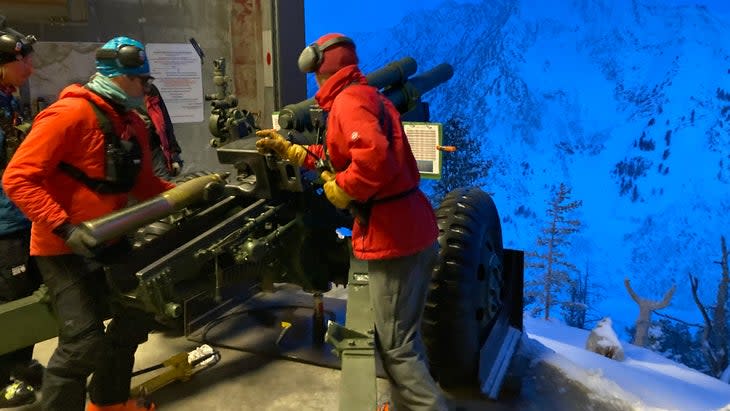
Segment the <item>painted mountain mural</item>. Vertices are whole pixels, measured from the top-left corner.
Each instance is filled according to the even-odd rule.
[[[629,278],[636,293],[659,300],[674,283],[678,289],[666,313],[693,322],[702,322],[691,295],[688,274],[699,277],[699,297],[712,304],[720,275],[720,237],[730,234],[730,46],[728,17],[706,6],[650,0],[569,0],[553,2],[534,0],[487,0],[473,5],[446,1],[437,9],[408,14],[397,26],[374,33],[349,33],[357,40],[362,69],[367,73],[401,57],[414,56],[422,72],[444,62],[454,65],[454,78],[426,96],[431,105],[431,121],[444,122],[459,117],[469,128],[470,137],[480,143],[481,154],[494,165],[485,174],[483,189],[493,195],[500,211],[506,247],[535,250],[537,237],[546,220],[546,208],[553,189],[563,183],[572,188],[572,199],[583,202],[575,215],[583,225],[573,236],[567,258],[582,271],[588,271],[599,300],[595,308],[600,315],[611,315],[619,332],[634,322],[639,311],[624,289],[623,278]]]

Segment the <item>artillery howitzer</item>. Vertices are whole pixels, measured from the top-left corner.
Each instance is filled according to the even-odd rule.
[[[209,124],[220,163],[233,166],[234,175],[198,173],[160,197],[83,224],[101,243],[119,236],[131,236],[134,247],[125,255],[102,259],[108,281],[123,304],[146,311],[162,324],[186,329],[186,334],[203,325],[204,313],[219,312],[260,290],[271,290],[274,283],[286,282],[300,285],[305,291],[327,291],[332,283],[346,283],[350,268],[349,239],[337,235],[336,228],[352,226],[352,217],[333,208],[321,192],[317,173],[305,171],[273,155],[262,155],[256,151],[253,116],[237,107],[237,100],[226,92],[225,61],[216,60],[215,83],[219,92],[207,97],[213,107]],[[476,383],[481,349],[501,312],[519,313],[520,327],[522,305],[506,307],[505,300],[518,286],[521,300],[521,254],[503,251],[499,219],[492,199],[479,189],[458,189],[447,196],[437,212],[440,230],[440,261],[434,272],[432,289],[424,317],[424,336],[434,372],[444,386]],[[408,120],[428,121],[428,109],[419,97],[452,77],[451,67],[443,64],[415,78],[416,62],[408,57],[367,75],[370,83],[381,89]],[[0,354],[51,337],[52,314],[45,305],[42,291],[31,297],[0,307],[0,323],[13,330],[31,308],[40,319],[38,328],[25,327],[26,333],[2,340]],[[282,108],[278,122],[289,137],[303,143],[321,142],[324,125],[321,113],[311,99]],[[510,276],[517,276],[520,282],[509,281]]]

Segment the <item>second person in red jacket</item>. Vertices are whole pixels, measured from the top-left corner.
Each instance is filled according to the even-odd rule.
[[[392,103],[368,83],[359,68],[354,42],[342,34],[326,34],[302,51],[298,67],[305,72],[314,72],[320,89],[314,96],[320,107],[328,113],[325,145],[308,146],[312,156],[301,146],[288,142],[274,130],[259,130],[257,146],[263,152],[273,151],[295,163],[310,168],[315,166],[316,156],[329,159],[335,174],[323,173],[325,195],[337,208],[350,208],[356,202],[361,213],[356,213],[352,236],[354,257],[368,262],[370,297],[375,319],[379,351],[392,386],[392,398],[395,408],[415,411],[446,410],[447,406],[440,389],[430,375],[420,331],[421,319],[436,254],[438,229],[435,216],[429,201],[419,188],[420,175],[397,110]]]
[[[139,200],[145,200],[175,186],[154,176],[146,126],[134,109],[144,104],[144,89],[150,78],[149,64],[142,43],[126,37],[117,37],[106,43],[96,54],[96,74],[84,85],[71,85],[61,92],[59,100],[37,115],[31,131],[8,165],[3,176],[3,184],[8,196],[32,222],[30,252],[35,256],[59,322],[58,345],[47,365],[42,390],[42,410],[47,411],[82,411],[85,407],[88,377],[93,373],[88,389],[91,402],[87,410],[123,411],[155,409],[128,399],[135,351],[138,345],[146,340],[150,324],[144,314],[112,305],[104,275],[94,261],[94,241],[78,227],[79,223],[102,216],[125,207],[130,195]],[[110,310],[113,319],[105,329],[103,321]]]

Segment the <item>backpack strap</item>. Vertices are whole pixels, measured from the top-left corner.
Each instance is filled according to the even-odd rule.
[[[58,168],[73,178],[81,182],[93,191],[103,194],[126,192],[113,183],[104,179],[98,179],[92,178],[76,167],[66,162],[59,162]],[[86,100],[91,106],[104,136],[105,146],[114,145],[119,144],[120,139],[113,130],[113,126],[108,117],[97,104],[89,100]]]
[[[117,135],[114,131],[112,124],[108,117],[97,104],[89,100],[87,100],[90,104],[96,116],[96,118],[104,135],[106,144],[112,143],[116,143],[119,141],[119,137]]]
[[[393,139],[392,132],[392,122],[386,111],[383,99],[386,98],[381,92],[376,90],[377,96],[378,94],[379,108],[380,108],[378,118],[381,129],[385,135],[389,145],[391,144]],[[324,156],[325,164],[331,167],[326,141],[326,137],[325,135],[322,143],[323,147]],[[348,88],[355,85],[361,85],[360,83],[354,82],[344,88]]]
[[[361,223],[367,224],[373,205],[390,202],[406,197],[419,190],[419,186],[417,183],[414,187],[392,195],[380,198],[375,198],[376,194],[364,202],[356,202],[356,207],[361,216]],[[379,117],[379,124],[388,142],[390,148],[393,142],[393,125],[391,117],[387,113],[384,101],[386,97],[378,91],[379,104],[380,108]]]
[[[380,105],[380,116],[379,120],[381,128],[385,134],[390,147],[393,141],[392,119],[387,114],[383,98],[387,98],[382,93],[378,92]],[[376,199],[374,195],[364,203],[367,207],[371,207],[373,204],[386,203],[406,197],[419,189],[418,183],[413,188],[388,196]]]
[[[387,115],[383,99],[386,98],[382,93],[378,92],[380,106],[379,121],[382,130],[385,134],[389,145],[392,144],[393,137],[392,128],[392,123],[390,118],[391,117]]]

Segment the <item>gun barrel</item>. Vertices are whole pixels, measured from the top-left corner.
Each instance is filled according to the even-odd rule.
[[[453,68],[450,64],[442,63],[432,69],[412,78],[408,81],[412,86],[419,90],[421,95],[431,90],[452,78],[453,74]]]
[[[443,63],[426,72],[409,79],[417,70],[417,62],[411,57],[405,57],[397,61],[392,62],[366,76],[369,85],[385,90],[385,95],[394,102],[395,106],[403,113],[407,112],[423,94],[450,79],[453,75],[453,69],[449,64]],[[280,110],[278,122],[281,129],[294,130],[303,132],[311,129],[310,107],[316,104],[315,99],[311,98],[303,101],[285,106]]]
[[[417,62],[411,57],[406,57],[390,63],[366,76],[369,84],[379,89],[398,85],[406,82],[409,76],[413,75],[417,70]],[[316,104],[314,97],[300,102],[285,106],[280,111],[278,121],[281,129],[304,131],[310,128],[310,118],[309,111],[310,107]]]
[[[211,174],[192,179],[182,183],[171,189],[151,199],[135,205],[83,223],[82,224],[97,241],[101,243],[120,237],[137,229],[167,216],[188,206],[204,199],[212,184],[225,185],[225,176],[217,174]]]
[[[420,74],[412,78],[402,85],[397,87],[392,87],[384,91],[384,95],[392,102],[401,113],[405,113],[413,109],[422,95],[450,79],[453,75],[453,67],[445,62],[428,71]]]
[[[390,63],[382,68],[370,73],[366,76],[369,85],[373,86],[379,89],[405,83],[411,75],[415,74],[417,70],[417,62],[411,57],[405,57],[400,60]]]
[[[310,120],[310,115],[309,111],[310,107],[316,104],[315,98],[311,98],[294,104],[287,105],[280,110],[278,121],[280,128],[285,129],[303,131],[309,128]]]

